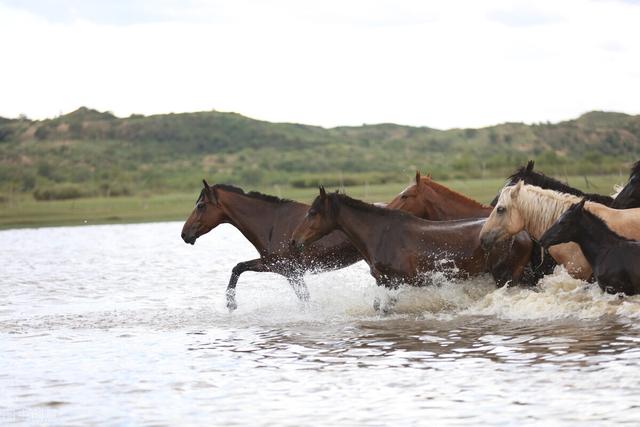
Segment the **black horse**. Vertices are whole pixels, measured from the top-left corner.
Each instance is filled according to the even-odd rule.
[[[588,211],[583,209],[586,198],[579,203],[575,204],[562,215],[541,237],[540,244],[546,248],[553,245],[570,242],[576,242],[593,268],[593,274],[602,289],[610,293],[623,293],[627,295],[634,295],[640,293],[640,241],[630,240],[620,236],[608,228],[604,221]]]
[[[640,207],[640,161],[636,161],[631,168],[630,175],[628,181],[621,191],[618,194],[610,207],[617,209],[623,209],[636,208]]]
[[[504,186],[509,186],[517,184],[521,180],[527,184],[537,186],[546,189],[554,190],[559,192],[572,194],[581,197],[585,198],[589,201],[600,203],[610,207],[613,202],[613,198],[609,196],[592,193],[586,193],[567,184],[546,175],[540,172],[534,171],[534,160],[529,160],[526,166],[522,166],[516,170],[513,174],[508,177]],[[499,192],[490,204],[495,207],[500,194]]]

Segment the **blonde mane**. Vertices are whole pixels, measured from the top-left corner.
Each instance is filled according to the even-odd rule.
[[[538,238],[572,205],[583,200],[577,196],[552,190],[543,189],[539,187],[530,185],[521,185],[519,192],[514,200],[511,193],[519,187],[516,185],[503,188],[496,206],[513,207],[519,210],[525,223],[525,228],[531,236]]]

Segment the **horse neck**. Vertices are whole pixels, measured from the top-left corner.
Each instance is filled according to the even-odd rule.
[[[580,216],[579,220],[576,225],[578,229],[578,233],[576,233],[575,241],[581,248],[586,258],[593,267],[600,253],[611,246],[618,244],[626,240],[612,231],[605,225],[603,221],[598,221],[585,214]]]
[[[375,249],[379,240],[378,235],[381,229],[386,228],[379,226],[390,220],[379,214],[341,203],[337,211],[336,223],[339,230],[343,231],[350,241],[356,248],[367,262],[371,265],[375,258]]]
[[[553,224],[571,205],[580,200],[562,200],[541,194],[538,200],[531,200],[531,193],[528,200],[523,203],[523,190],[517,199],[518,207],[525,223],[524,229],[535,239],[539,239],[546,230],[550,228]]]
[[[229,223],[238,229],[257,250],[262,255],[266,254],[269,247],[270,235],[269,231],[276,219],[278,208],[281,206],[275,203],[250,197],[245,195],[218,189],[218,200],[229,219]]]
[[[433,183],[429,183],[430,188],[438,195],[439,200],[430,200],[430,203],[435,210],[437,217],[429,218],[431,220],[446,220],[463,219],[473,217],[488,217],[492,210],[492,207],[483,205],[459,193],[438,184]]]

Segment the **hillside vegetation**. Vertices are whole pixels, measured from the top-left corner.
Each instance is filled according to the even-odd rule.
[[[383,124],[330,128],[253,120],[238,114],[215,111],[120,118],[84,107],[54,119],[40,121],[0,118],[0,194],[31,193],[39,200],[193,190],[204,176],[212,182],[228,182],[250,187],[277,185],[304,188],[323,183],[328,186],[405,182],[414,169],[430,172],[436,179],[459,179],[483,177],[502,177],[530,158],[536,159],[537,167],[549,174],[560,176],[628,173],[625,168],[640,155],[640,117],[618,113],[592,112],[567,122],[527,125],[515,122],[479,129],[454,129],[442,131],[430,128]]]

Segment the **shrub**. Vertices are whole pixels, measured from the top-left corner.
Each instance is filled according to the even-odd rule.
[[[87,197],[91,195],[88,191],[87,193],[81,186],[70,184],[61,184],[59,185],[55,185],[45,188],[38,188],[33,193],[34,198],[39,201],[58,200],[63,200]]]

